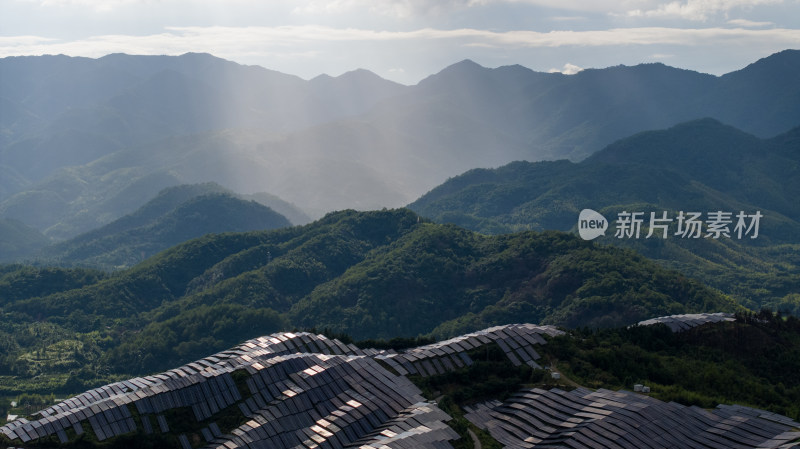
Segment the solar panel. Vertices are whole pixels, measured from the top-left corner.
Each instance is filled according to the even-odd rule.
[[[679,332],[687,330],[700,325],[725,321],[735,321],[733,314],[727,313],[701,313],[699,314],[690,314],[674,315],[654,318],[647,320],[641,321],[636,325],[645,326],[659,324],[665,324],[674,332]]]
[[[203,438],[217,447],[243,447],[306,446],[310,443],[342,448],[356,441],[374,447],[449,447],[448,442],[457,436],[444,422],[450,418],[434,406],[425,403],[418,389],[404,377],[396,375],[418,370],[425,375],[441,374],[473,363],[464,350],[496,342],[512,361],[532,363],[540,357],[532,346],[546,343],[541,335],[557,335],[561,332],[549,326],[511,325],[498,326],[454,339],[397,353],[348,347],[335,340],[304,333],[280,333],[248,341],[240,346],[156,375],[122,381],[89,391],[44,410],[37,421],[0,426],[1,433],[24,443],[50,435],[61,441],[69,436],[68,427],[83,434],[81,421],[88,422],[101,441],[137,430],[128,406],[136,407],[144,433],[152,433],[155,428],[149,416],[155,416],[160,432],[170,432],[163,412],[178,407],[191,407],[197,422],[212,418],[220,409],[234,404],[251,419],[225,437],[215,423],[199,425]],[[774,447],[791,440],[792,420],[778,415],[768,419],[766,412],[749,409],[722,408],[714,412],[663,403],[631,393],[579,388],[569,392],[557,390],[531,390],[513,396],[504,404],[470,408],[468,418],[490,430],[501,442],[516,447],[542,447],[547,444],[585,446],[589,440],[602,445],[626,448],[691,441],[707,445],[741,444]],[[333,348],[371,357],[350,357],[288,352],[289,347],[299,346],[302,351],[322,351]],[[246,382],[250,396],[243,399],[230,373],[244,369],[250,377]],[[323,429],[313,433],[323,440],[316,443],[307,432],[314,424]],[[708,322],[712,319],[685,318],[687,325]],[[724,436],[710,430],[723,430]],[[277,354],[279,344],[285,352]],[[675,437],[662,436],[669,431]]]
[[[515,431],[510,427],[516,418],[533,420],[538,417],[549,421],[553,427],[541,443],[560,441],[568,445],[582,445],[591,440],[604,447],[637,447],[665,445],[688,445],[703,444],[714,448],[714,434],[703,433],[707,420],[702,421],[694,415],[709,413],[703,410],[687,408],[676,404],[666,404],[647,397],[646,405],[641,397],[627,392],[588,391],[583,388],[569,393],[560,392],[531,391],[527,394],[516,395],[509,399],[510,408],[505,405],[488,407],[473,407],[468,412],[466,418],[494,434],[501,434],[507,444],[515,445],[521,441],[514,441]],[[728,441],[726,448],[736,444],[745,447],[756,447],[756,442],[763,442],[749,433],[744,421],[739,421],[736,430],[723,432],[729,437],[734,436],[736,441]],[[580,415],[574,411],[586,409],[587,398],[605,405],[612,413],[608,415]],[[570,413],[578,419],[579,427],[570,426],[566,427],[567,421],[560,423],[552,421],[552,417],[564,418],[563,413]],[[568,402],[574,398],[574,406]],[[541,423],[535,428],[542,429]],[[653,428],[661,429],[653,433]],[[539,447],[535,444],[528,447]]]
[[[163,415],[157,415],[157,421],[159,425],[159,427],[162,433],[166,433],[169,432],[169,427],[165,418]]]

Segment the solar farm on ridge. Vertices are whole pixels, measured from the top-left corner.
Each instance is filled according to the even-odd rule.
[[[31,420],[21,418],[0,428],[0,432],[16,444],[27,446],[47,441],[68,444],[85,435],[101,442],[125,435],[172,434],[183,449],[201,447],[225,449],[266,447],[330,448],[448,448],[460,436],[446,424],[452,418],[424,396],[406,376],[436,376],[474,364],[467,351],[496,344],[512,364],[540,368],[536,347],[547,343],[544,337],[564,334],[552,326],[521,324],[494,327],[436,343],[401,351],[365,349],[317,334],[285,332],[250,340],[234,348],[163,373],[114,383],[87,392],[36,413]],[[520,391],[504,402],[492,401],[468,407],[466,418],[507,447],[584,447],[627,448],[638,447],[779,448],[798,447],[800,424],[784,416],[741,406],[720,406],[712,411],[663,402],[639,393],[578,388],[572,391],[531,389]],[[687,322],[673,330],[731,318],[724,316],[686,316],[661,317],[645,324]]]

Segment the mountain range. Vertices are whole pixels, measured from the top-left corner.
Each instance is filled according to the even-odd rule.
[[[795,75],[800,64],[800,51],[787,50],[720,77],[654,64],[586,70],[574,75],[535,72],[520,66],[485,68],[467,60],[453,65],[411,87],[392,83],[361,69],[337,77],[321,76],[308,81],[258,67],[244,66],[203,54],[187,54],[179,57],[112,55],[96,59],[60,56],[16,57],[0,59],[0,106],[0,217],[18,220],[58,240],[74,237],[134,211],[165,187],[214,181],[238,193],[268,192],[297,205],[317,218],[327,211],[346,208],[371,209],[405,205],[447,179],[475,167],[495,167],[516,160],[581,160],[617,140],[644,130],[665,128],[687,120],[711,117],[761,138],[771,137],[800,124],[800,89]]]
[[[563,385],[621,389],[643,380],[654,386],[660,399],[708,408],[735,399],[798,419],[798,319],[755,309],[762,307],[800,314],[800,205],[800,109],[800,51],[787,50],[720,77],[654,64],[586,70],[574,75],[538,73],[516,65],[491,69],[463,60],[413,86],[401,86],[362,70],[307,80],[198,53],[174,57],[112,55],[96,59],[53,56],[0,58],[0,262],[22,262],[0,266],[0,411],[11,394],[69,394],[97,387],[137,402],[141,382],[185,384],[215,370],[233,396],[237,390],[251,402],[225,399],[223,415],[214,415],[224,430],[250,432],[255,374],[274,362],[300,368],[283,377],[268,376],[276,394],[306,398],[290,382],[349,369],[397,379],[417,405],[373,426],[399,425],[410,414],[434,412],[437,438],[467,433],[466,404],[473,424],[502,433],[485,418],[530,403],[511,394],[526,384],[554,387],[553,378],[534,362],[520,367],[507,354],[546,360],[551,370],[569,376]],[[419,359],[418,384],[427,399],[440,398],[441,411],[425,404],[403,374],[399,358],[425,350],[441,357],[442,341],[482,329],[505,342],[495,347],[456,345],[476,366]],[[131,441],[118,430],[158,423],[162,436],[173,446],[182,434],[198,447],[214,427],[184,419],[203,410],[180,406],[143,419],[142,409],[110,426],[122,447]],[[677,336],[664,326],[643,326],[641,320],[701,312],[728,312],[718,324]],[[711,237],[714,211],[760,217],[760,228]],[[586,241],[578,217],[585,210],[609,223],[605,235]],[[532,351],[509,332],[548,328],[546,349]],[[705,217],[697,239],[680,236],[678,217],[694,210]],[[615,232],[629,211],[643,214],[642,237]],[[93,440],[67,424],[58,435],[53,423],[48,442]],[[650,213],[673,217],[662,237],[643,237],[655,228]],[[32,422],[0,428],[9,439],[31,437]],[[306,347],[301,353],[269,353],[291,339]],[[330,344],[355,357],[332,358],[314,351]],[[262,365],[242,357],[233,374],[225,359],[252,354]],[[580,388],[570,397],[579,402],[595,394]],[[439,421],[443,411],[456,419],[451,429]],[[636,401],[634,394],[618,393],[619,401]],[[356,391],[360,382],[344,376]]]
[[[765,225],[770,231],[761,234],[759,242],[787,243],[796,241],[800,216],[800,205],[792,199],[800,195],[800,126],[770,139],[761,139],[712,119],[703,119],[679,124],[668,129],[643,132],[617,141],[579,163],[566,161],[536,162],[518,161],[496,169],[473,169],[440,185],[410,204],[410,208],[431,218],[464,216],[456,224],[483,223],[471,226],[487,233],[493,229],[506,232],[518,229],[551,229],[568,230],[576,226],[580,209],[640,204],[660,207],[666,210],[760,210],[765,212]]]
[[[496,169],[475,169],[453,178],[423,196],[408,207],[433,221],[453,223],[484,233],[494,234],[527,229],[577,231],[579,214],[584,209],[597,210],[612,223],[624,211],[642,213],[645,218],[640,238],[623,238],[613,225],[595,242],[631,248],[669,267],[677,269],[727,293],[753,308],[764,306],[798,312],[800,304],[795,294],[800,286],[798,275],[797,238],[800,233],[800,210],[795,200],[800,194],[800,127],[772,138],[761,139],[710,118],[680,124],[665,130],[643,132],[615,142],[581,162],[515,162]],[[758,238],[747,237],[685,239],[675,235],[679,211],[700,211],[705,219],[709,212],[728,211],[731,215],[730,231],[734,229],[734,216],[743,211],[748,215],[762,214]],[[667,237],[646,238],[651,211],[661,218],[665,212],[672,219]]]

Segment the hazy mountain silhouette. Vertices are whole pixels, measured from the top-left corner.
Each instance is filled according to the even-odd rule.
[[[225,189],[214,184],[180,186],[167,189],[136,211],[97,229],[44,249],[40,256],[46,261],[54,261],[60,264],[74,264],[107,268],[131,266],[161,251],[183,242],[211,233],[238,232],[273,229],[292,225],[286,218],[268,207],[251,200],[247,201],[236,197]]]
[[[50,56],[5,58],[1,60],[0,115],[0,173],[7,174],[0,183],[0,216],[17,219],[56,238],[69,238],[133,211],[166,186],[213,181],[239,192],[268,192],[300,206],[317,216],[326,211],[351,207],[368,209],[406,204],[448,178],[475,167],[496,167],[516,160],[583,159],[614,141],[641,131],[668,127],[689,120],[711,117],[763,139],[800,124],[799,50],[788,50],[763,59],[743,69],[718,77],[656,64],[584,70],[574,75],[535,72],[518,65],[487,69],[469,60],[456,63],[412,86],[401,86],[362,69],[334,77],[323,75],[308,81],[259,67],[244,66],[205,54],[187,54],[180,57],[112,55],[97,59]],[[133,192],[124,199],[116,193]]]
[[[50,240],[37,230],[16,220],[10,219],[0,219],[0,263],[7,263],[29,256],[49,244]]]

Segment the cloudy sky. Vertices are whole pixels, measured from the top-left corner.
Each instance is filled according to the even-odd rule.
[[[205,52],[244,64],[254,64],[309,79],[323,73],[335,76],[362,67],[388,79],[411,85],[449,65],[468,58],[488,67],[517,64],[539,71],[561,71],[569,74],[581,69],[656,62],[718,75],[737,70],[758,59],[787,48],[800,49],[800,0],[294,0],[0,0],[0,56],[55,54],[96,57],[111,53],[179,55],[188,52]]]

